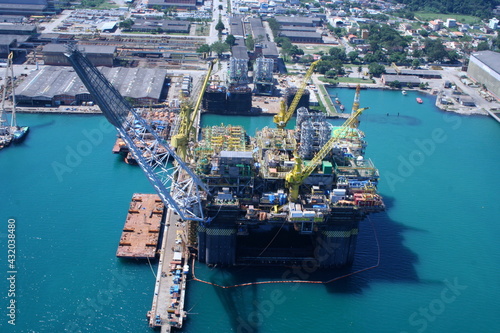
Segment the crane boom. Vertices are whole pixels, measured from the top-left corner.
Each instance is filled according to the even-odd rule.
[[[352,128],[356,128],[358,123],[358,118],[366,108],[360,108],[350,117],[349,117],[339,129],[335,130],[332,136],[322,148],[318,151],[310,162],[306,167],[303,167],[302,159],[296,155],[294,168],[285,176],[285,178],[289,188],[289,195],[290,201],[295,202],[298,198],[299,192],[299,188],[307,177],[313,172],[331,150],[337,142],[346,136],[348,131]]]
[[[78,75],[109,122],[114,125],[122,138],[133,153],[136,160],[159,195],[164,204],[174,209],[183,220],[205,221],[201,204],[203,192],[208,195],[209,188],[172,149],[131,106],[92,63],[74,46],[69,46],[66,55]],[[171,158],[175,160],[175,166],[170,168],[167,162]],[[145,137],[154,138],[148,142]]]
[[[278,128],[285,128],[289,120],[290,120],[294,113],[304,92],[308,82],[312,75],[316,66],[319,62],[319,60],[313,62],[306,73],[304,79],[296,93],[294,98],[287,111],[286,104],[284,100],[282,100],[280,110],[273,118],[274,124],[275,122]]]
[[[187,151],[189,140],[189,135],[192,130],[192,126],[198,113],[204,94],[207,85],[214,65],[216,61],[211,61],[209,67],[208,71],[201,87],[201,91],[195,104],[194,108],[190,108],[192,107],[186,103],[181,107],[181,111],[179,116],[181,120],[181,123],[179,127],[178,133],[172,137],[171,142],[172,146],[176,148],[178,155],[185,161],[187,157]]]
[[[396,71],[397,75],[400,75],[401,71],[399,67],[397,66],[395,62],[392,62],[391,65],[392,68]]]

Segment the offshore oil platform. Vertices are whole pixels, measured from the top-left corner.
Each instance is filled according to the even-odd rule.
[[[378,171],[369,159],[364,158],[366,144],[363,132],[358,129],[358,118],[366,108],[359,108],[359,86],[356,92],[351,115],[342,126],[332,126],[321,112],[309,111],[306,107],[297,108],[317,62],[313,63],[289,106],[283,99],[279,113],[274,116],[275,128],[266,127],[251,139],[240,126],[216,126],[202,129],[200,141],[195,130],[198,120],[198,112],[213,66],[212,62],[195,107],[183,106],[179,115],[179,124],[169,144],[133,109],[78,50],[71,50],[68,55],[73,66],[109,121],[113,124],[156,190],[164,204],[175,211],[181,220],[188,221],[188,246],[197,252],[198,260],[209,265],[227,266],[240,265],[294,265],[305,259],[315,259],[320,267],[334,267],[353,264],[359,223],[370,213],[385,209],[382,198],[377,193]],[[295,129],[285,128],[296,110],[297,114]]]
[[[363,134],[357,127],[357,118],[364,109],[357,109],[342,127],[333,127],[321,112],[312,112],[305,108],[297,109],[296,129],[274,128],[265,128],[250,139],[241,126],[216,126],[202,129],[202,138],[194,149],[196,172],[213,195],[204,205],[208,219],[198,223],[197,242],[198,260],[210,265],[226,266],[239,265],[295,265],[306,259],[316,260],[319,267],[331,267],[352,264],[356,247],[359,223],[369,213],[384,210],[383,200],[376,192],[379,175],[372,161],[363,157],[366,145]]]
[[[370,160],[364,158],[365,146],[364,135],[358,128],[358,118],[366,108],[359,108],[359,85],[356,93],[352,113],[342,126],[332,126],[322,113],[310,111],[305,107],[297,108],[317,62],[313,63],[306,74],[305,79],[289,105],[282,99],[280,111],[274,117],[275,128],[266,127],[253,138],[249,137],[241,126],[215,126],[202,129],[198,141],[199,110],[214,65],[211,61],[195,106],[184,104],[181,108],[167,143],[161,130],[132,107],[85,56],[73,46],[69,46],[67,55],[73,67],[110,123],[115,127],[128,150],[157,192],[158,197],[151,201],[149,217],[160,212],[159,199],[168,210],[163,228],[163,235],[152,307],[148,314],[150,327],[161,327],[163,333],[181,327],[185,316],[184,305],[189,258],[192,253],[204,264],[223,266],[246,265],[296,265],[305,260],[314,260],[318,267],[336,267],[353,264],[359,225],[367,214],[384,210],[384,204],[376,189],[379,177],[378,171]],[[117,254],[128,257],[132,256],[149,257],[152,253],[143,251],[156,239],[157,230],[147,219],[147,213],[140,211],[143,199],[133,198],[129,212],[133,221],[125,225]],[[286,125],[296,111],[297,116],[295,129],[287,129]],[[137,229],[137,235],[128,234]]]

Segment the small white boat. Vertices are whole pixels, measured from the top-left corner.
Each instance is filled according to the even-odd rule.
[[[407,91],[406,90],[402,90],[402,95],[407,95]]]

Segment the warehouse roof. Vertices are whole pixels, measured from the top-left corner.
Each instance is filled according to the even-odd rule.
[[[0,44],[3,45],[9,45],[14,41],[18,41],[16,42],[21,43],[26,41],[31,37],[28,35],[1,35],[0,33]]]
[[[253,37],[255,41],[259,36],[262,36],[262,41],[266,41],[268,40],[267,35],[265,28],[264,28],[261,20],[256,18],[248,19],[251,26]]]
[[[116,51],[116,46],[108,45],[83,45],[79,47],[82,52],[86,54],[114,54]],[[44,46],[43,48],[43,52],[63,53],[67,51],[66,44],[60,44],[52,43]]]
[[[185,20],[156,20],[142,19],[138,19],[133,23],[132,29],[156,29],[160,28],[164,30],[184,30],[189,31],[190,22]]]
[[[483,51],[472,53],[471,57],[472,56],[487,66],[492,70],[499,74],[500,74],[500,53],[498,52],[491,51],[487,50],[489,51]]]
[[[27,31],[29,32],[36,31],[36,27],[35,25],[27,24],[18,24],[4,23],[0,23],[0,31],[6,31],[4,30],[11,31],[9,30],[23,31]]]
[[[87,90],[77,75],[71,67],[49,66],[43,66],[41,70],[32,72],[16,89],[16,95],[31,97],[45,97],[50,98],[61,95],[75,96],[79,94],[88,94]],[[99,67],[99,69],[113,85],[124,97],[139,98],[152,98],[159,99],[167,73],[167,69],[129,68],[117,68]]]
[[[279,55],[278,49],[277,48],[276,43],[272,42],[263,42],[262,45],[262,54],[265,56],[274,57],[278,57]]]
[[[230,19],[230,33],[236,37],[237,36],[244,36],[243,26],[241,18],[241,16],[232,16]]]
[[[395,75],[385,74],[382,76],[384,81],[386,84],[391,82],[398,81],[403,84],[405,83],[420,84],[420,78],[416,76],[408,75]]]
[[[118,22],[114,21],[106,21],[108,22],[104,22],[101,27],[101,30],[113,30],[116,26]]]
[[[281,24],[294,25],[306,24],[310,25],[311,24],[316,24],[318,23],[322,20],[318,18],[304,17],[299,17],[279,16],[275,16],[276,21]]]
[[[247,50],[247,48],[244,44],[242,45],[234,45],[231,50],[232,52],[232,56],[235,58],[240,59],[244,59],[248,60],[249,58]]]
[[[320,39],[322,38],[320,33],[315,32],[295,31],[282,31],[281,33],[280,31],[280,36],[290,37],[294,38],[292,37],[300,38],[298,37],[307,38],[315,38]]]
[[[294,31],[303,31],[316,32],[316,27],[298,26],[285,26],[281,28],[280,27],[280,31],[287,31],[285,30]]]
[[[28,4],[10,3],[0,3],[0,10],[22,10],[26,11],[33,12],[43,11],[47,6],[47,5]]]
[[[400,75],[414,75],[422,77],[432,77],[430,76],[437,77],[441,77],[441,76],[440,72],[435,70],[415,69],[416,70],[410,69],[400,69]],[[386,68],[386,73],[389,74],[397,74],[396,70],[392,68]]]

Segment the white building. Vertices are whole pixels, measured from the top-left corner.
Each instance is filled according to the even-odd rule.
[[[500,21],[496,18],[492,18],[492,20],[491,18],[488,25],[489,27],[490,28],[494,30],[498,28],[498,25]]]
[[[456,26],[457,24],[456,20],[452,18],[448,18],[446,21],[445,25],[447,28],[451,28]]]

